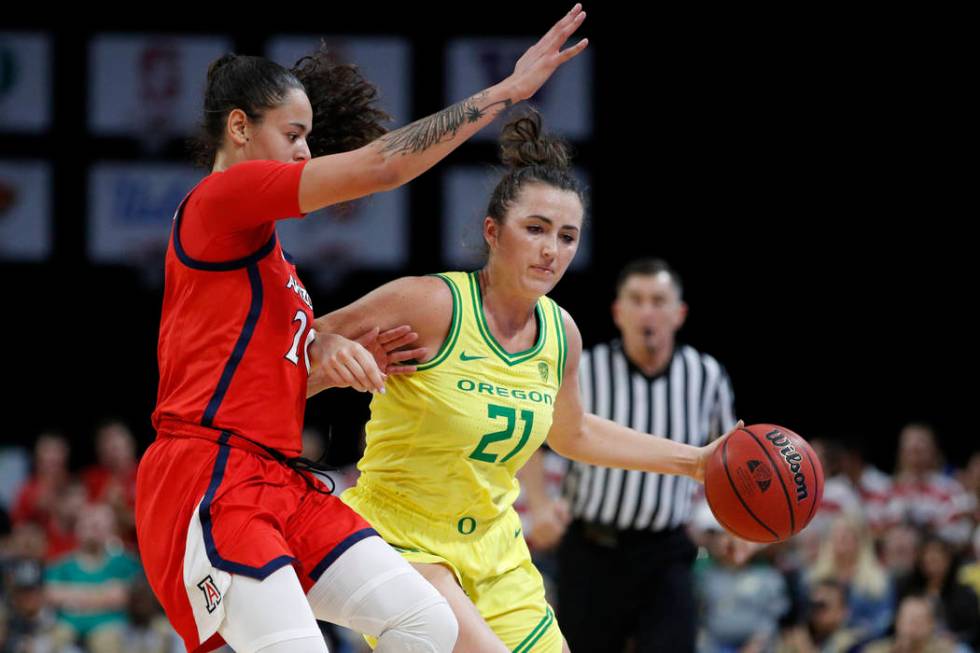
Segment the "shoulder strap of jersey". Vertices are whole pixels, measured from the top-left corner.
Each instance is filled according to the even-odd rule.
[[[441,279],[447,284],[452,296],[452,316],[449,330],[445,339],[435,357],[423,364],[417,366],[417,371],[424,371],[434,368],[446,359],[452,351],[458,339],[462,322],[462,309],[464,305],[460,289],[457,283],[462,273],[439,273],[432,275]]]

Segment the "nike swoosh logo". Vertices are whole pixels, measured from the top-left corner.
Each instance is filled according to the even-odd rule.
[[[515,531],[514,536],[516,538],[520,535],[521,531],[521,529],[520,528]]]
[[[485,359],[487,356],[469,356],[464,353],[466,352],[461,352],[460,356],[460,360],[465,361],[470,361],[474,360]]]

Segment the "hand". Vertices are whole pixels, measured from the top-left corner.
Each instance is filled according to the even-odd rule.
[[[692,476],[698,482],[703,483],[706,469],[708,461],[718,446],[721,446],[722,442],[733,433],[744,426],[744,422],[739,419],[735,426],[729,432],[710,443],[700,448],[698,454],[697,466]]]
[[[409,374],[416,371],[417,365],[400,365],[406,360],[423,360],[427,352],[426,348],[402,349],[408,345],[418,340],[418,334],[407,325],[403,325],[382,332],[376,327],[356,338],[355,342],[359,343],[373,356],[376,363],[381,372],[386,375],[399,374]]]
[[[571,518],[570,509],[568,504],[563,498],[548,502],[541,510],[531,512],[531,530],[527,537],[528,542],[536,549],[543,550],[549,550],[557,545],[564,533]]]
[[[336,334],[319,334],[310,347],[311,372],[308,384],[319,388],[334,387],[350,387],[362,392],[384,392],[384,381],[386,377],[379,367],[373,355],[361,344]]]
[[[528,99],[548,80],[558,67],[583,51],[588,44],[588,39],[583,39],[573,46],[563,51],[559,50],[583,22],[586,14],[582,11],[581,4],[576,4],[569,13],[554,25],[537,43],[526,51],[518,61],[509,81],[513,84],[517,101]]]

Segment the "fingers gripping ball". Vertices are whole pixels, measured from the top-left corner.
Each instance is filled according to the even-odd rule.
[[[719,523],[730,532],[746,540],[769,543],[785,540],[801,531],[812,519],[822,496],[824,476],[820,461],[803,438],[786,428],[770,424],[757,424],[737,429],[710,455],[705,474],[705,491],[708,504]]]

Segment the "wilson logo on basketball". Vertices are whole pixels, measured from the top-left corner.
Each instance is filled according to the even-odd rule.
[[[749,460],[746,464],[754,480],[758,486],[761,492],[767,491],[771,485],[772,477],[772,471],[770,467],[757,460]]]
[[[211,576],[209,575],[196,585],[204,594],[206,602],[206,607],[209,613],[213,613],[222,599],[221,594]]]
[[[803,458],[785,435],[778,430],[772,430],[765,435],[766,439],[770,441],[773,445],[779,448],[779,451],[791,472],[794,474],[793,480],[796,485],[796,494],[798,503],[802,502],[809,495],[806,483],[806,477],[801,471]]]

